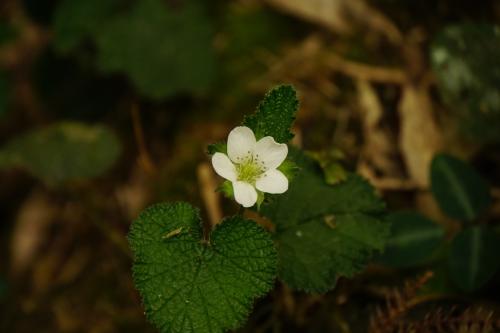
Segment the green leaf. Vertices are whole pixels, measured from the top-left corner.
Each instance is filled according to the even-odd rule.
[[[286,159],[277,169],[283,173],[289,181],[289,182],[292,181],[299,171],[299,169],[297,165],[292,161],[288,159]]]
[[[217,190],[218,191],[222,193],[226,198],[233,199],[234,197],[234,192],[232,182],[228,180],[225,180]]]
[[[308,156],[309,155],[318,162],[323,170],[325,178],[326,183],[334,185],[346,179],[348,175],[348,173],[344,168],[340,162],[340,161],[344,159],[345,157],[344,153],[340,150],[335,148],[324,151],[316,151],[308,152]]]
[[[389,215],[388,220],[391,224],[391,234],[387,242],[384,254],[378,258],[384,264],[396,267],[409,267],[421,264],[423,260],[429,257],[440,245],[444,239],[444,231],[443,227],[418,213],[414,212],[397,212]]]
[[[90,38],[98,33],[103,23],[112,17],[116,12],[123,0],[63,0],[57,7],[54,15],[53,28],[54,38],[53,42],[56,50],[62,53],[67,53],[74,50],[78,46],[86,39]]]
[[[247,316],[256,297],[263,295],[272,288],[276,269],[276,254],[271,237],[264,229],[252,221],[236,216],[223,220],[211,234],[209,242],[202,241],[203,229],[201,225],[198,210],[186,203],[159,204],[144,210],[133,224],[129,236],[129,241],[135,257],[133,267],[134,281],[142,297],[147,317],[162,333],[179,332],[214,333],[237,328]]]
[[[213,155],[217,152],[223,153],[223,154],[227,155],[227,143],[225,142],[216,142],[218,143],[210,144],[209,145],[208,144],[207,151],[209,155]]]
[[[157,99],[168,97],[179,92],[201,92],[208,89],[215,76],[215,58],[212,47],[213,27],[202,2],[194,1],[186,1],[175,7],[170,7],[160,0],[145,0],[136,2],[134,7],[130,11],[103,24],[100,30],[95,36],[99,50],[98,62],[101,69],[107,72],[123,72],[128,76],[142,94]]]
[[[72,179],[79,179],[95,177],[108,170],[118,157],[121,149],[120,143],[114,134],[104,126],[98,125],[88,125],[72,122],[62,122],[24,134],[10,141],[0,152],[0,167],[22,167],[49,184],[53,184]]]
[[[278,248],[280,277],[292,288],[309,291],[324,292],[334,287],[338,277],[343,276],[350,277],[362,270],[376,250],[382,250],[389,231],[389,225],[382,220],[385,209],[384,203],[376,196],[372,187],[360,177],[352,174],[344,181],[334,186],[326,184],[319,166],[312,160],[296,149],[291,149],[289,156],[301,170],[284,194],[273,196],[269,202],[264,201],[260,212],[276,224],[275,242]]]
[[[500,68],[500,27],[487,24],[463,24],[449,26],[436,36],[431,46],[431,61],[438,80],[438,87],[443,98],[449,106],[450,110],[460,121],[460,126],[469,137],[483,142],[500,142],[500,133],[498,129],[500,122]]]
[[[488,186],[478,173],[464,162],[451,156],[444,154],[438,154],[434,158],[431,164],[431,186],[433,194],[439,205],[444,212],[451,217],[460,220],[465,220],[470,221],[476,218],[490,206],[491,202],[490,192]]]
[[[267,136],[272,136],[278,143],[286,143],[292,139],[293,135],[290,130],[295,119],[295,115],[299,105],[295,90],[291,85],[283,85],[274,88],[268,92],[257,108],[256,112],[252,115],[244,117],[243,125],[247,126],[253,130],[257,139]]]
[[[260,208],[263,202],[264,202],[265,196],[264,192],[257,190],[256,189],[257,195],[257,203],[256,201],[257,210],[260,210]]]
[[[475,226],[464,230],[456,236],[452,243],[451,253],[449,259],[449,264],[451,276],[453,280],[459,287],[465,291],[473,291],[483,286],[496,272],[500,266],[500,262],[498,259],[498,253],[500,253],[500,238],[491,228],[480,226]]]

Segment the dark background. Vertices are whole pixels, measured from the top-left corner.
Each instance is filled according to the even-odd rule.
[[[306,150],[322,152],[333,165],[333,178],[340,169],[358,171],[372,182],[392,210],[415,209],[443,225],[450,236],[459,228],[454,220],[444,216],[429,193],[427,176],[431,156],[444,150],[470,162],[493,189],[493,206],[485,219],[496,225],[500,215],[499,190],[500,104],[498,100],[500,40],[479,34],[471,50],[458,47],[450,66],[472,56],[473,72],[460,72],[461,66],[436,68],[431,60],[444,41],[439,38],[446,27],[460,24],[498,24],[500,18],[499,1],[329,0],[242,0],[238,1],[166,0],[0,0],[0,332],[155,332],[145,319],[131,276],[131,256],[126,237],[131,222],[142,209],[153,202],[183,200],[201,208],[207,221],[237,212],[237,205],[212,191],[220,180],[211,171],[205,145],[220,140],[254,108],[267,90],[279,83],[294,84],[301,101],[293,142]],[[430,270],[436,276],[426,285],[431,290],[411,300],[411,307],[397,310],[418,321],[441,310],[453,315],[454,308],[482,307],[484,313],[498,319],[498,277],[474,293],[459,292],[436,265],[397,269],[372,264],[355,279],[339,281],[338,287],[323,296],[293,292],[278,282],[272,294],[258,301],[248,322],[239,332],[366,332],[370,316],[392,290]],[[452,91],[459,82],[472,82],[473,90]],[[493,91],[486,103],[474,93]],[[484,322],[483,314],[470,316]]]

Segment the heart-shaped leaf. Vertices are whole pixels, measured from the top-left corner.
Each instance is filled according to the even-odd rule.
[[[449,261],[450,272],[453,280],[460,288],[466,291],[473,291],[484,285],[495,273],[500,267],[500,262],[498,259],[498,253],[500,253],[500,238],[493,229],[485,227],[477,226],[465,229],[457,235],[453,241]]]
[[[444,154],[438,154],[434,158],[431,164],[431,186],[433,194],[442,210],[451,217],[460,220],[471,221],[480,215],[483,211],[487,209],[491,202],[491,198],[488,186],[477,172],[464,162],[454,157]]]
[[[186,203],[159,204],[144,210],[133,224],[129,236],[129,241],[135,257],[133,269],[135,283],[142,297],[147,317],[162,333],[179,332],[214,333],[237,328],[247,316],[255,298],[268,292],[272,287],[276,271],[276,254],[271,237],[264,229],[252,221],[246,220],[239,216],[227,218],[211,233],[208,241],[204,241],[198,210]]]

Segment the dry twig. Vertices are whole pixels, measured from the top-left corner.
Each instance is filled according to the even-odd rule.
[[[130,110],[135,138],[139,152],[138,160],[140,165],[147,173],[152,174],[156,172],[157,168],[152,159],[147,149],[145,141],[144,134],[142,128],[142,124],[139,111],[139,107],[137,103],[133,103]]]
[[[208,163],[201,163],[197,169],[197,175],[201,190],[201,195],[205,203],[210,223],[212,227],[219,223],[222,219],[222,212],[220,206],[220,197],[219,193],[215,191],[217,187],[217,184],[215,180],[215,175],[211,167]]]
[[[429,271],[419,278],[414,281],[410,282],[407,281],[403,290],[394,289],[390,294],[386,296],[386,306],[382,310],[379,306],[375,310],[375,314],[372,315],[369,322],[369,333],[390,333],[395,332],[403,315],[407,313],[409,309],[413,306],[412,302],[416,295],[417,291],[421,289],[424,284],[433,276],[433,273]]]

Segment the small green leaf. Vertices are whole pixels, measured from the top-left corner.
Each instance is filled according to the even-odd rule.
[[[325,180],[327,184],[334,185],[338,183],[347,179],[348,175],[348,173],[340,163],[331,163],[324,166],[323,169],[325,177]]]
[[[218,191],[222,193],[223,193],[226,198],[233,199],[234,197],[234,192],[232,182],[228,180],[225,180],[217,190]]]
[[[434,196],[442,210],[451,217],[460,220],[465,220],[470,221],[476,218],[490,206],[491,202],[490,192],[488,186],[478,173],[464,162],[451,156],[444,154],[439,154],[434,157],[431,166],[431,186]]]
[[[416,212],[397,212],[389,215],[388,220],[391,224],[391,234],[387,242],[384,254],[378,258],[384,264],[396,267],[409,267],[420,264],[435,251],[444,240],[444,229],[439,225]]]
[[[323,292],[333,288],[338,277],[343,276],[351,277],[362,269],[376,250],[382,250],[389,231],[389,225],[381,219],[385,211],[385,205],[375,194],[373,188],[359,176],[351,175],[345,181],[333,186],[326,184],[319,166],[312,160],[296,149],[291,149],[289,156],[301,170],[284,194],[273,196],[271,201],[263,203],[260,212],[271,220],[276,226],[275,240],[278,248],[279,262],[279,276],[292,288],[309,291]]]
[[[456,236],[452,243],[451,253],[449,259],[449,264],[451,276],[453,280],[459,287],[465,291],[474,291],[481,287],[496,273],[500,266],[500,262],[497,257],[500,252],[500,237],[491,229],[487,227],[475,226],[464,230]]]
[[[130,11],[107,21],[95,35],[99,51],[98,60],[101,69],[107,72],[122,72],[128,75],[140,92],[149,97],[156,99],[164,98],[180,92],[203,92],[210,88],[216,73],[215,68],[215,57],[212,46],[213,32],[212,24],[203,3],[198,1],[186,1],[176,7],[167,5],[163,0],[143,0],[135,2]]]
[[[334,185],[338,183],[347,179],[348,173],[339,161],[343,160],[345,158],[344,154],[341,150],[337,149],[330,149],[325,151],[318,151],[308,152],[308,154],[318,162],[323,170],[325,180],[327,184]]]
[[[290,131],[299,105],[295,89],[289,85],[283,85],[274,88],[268,92],[257,108],[256,112],[252,115],[244,117],[243,125],[247,126],[253,130],[257,139],[267,136],[272,136],[278,143],[286,143],[292,139],[293,135]]]
[[[208,145],[207,150],[207,151],[209,155],[213,155],[217,152],[219,152],[227,155],[227,143],[225,142],[216,142],[218,143],[210,144]]]
[[[185,203],[159,204],[144,210],[133,224],[129,236],[129,241],[134,254],[133,270],[135,284],[142,296],[147,318],[163,333],[182,333],[186,332],[207,333],[216,333],[239,327],[248,314],[256,297],[263,295],[272,288],[276,269],[276,253],[270,235],[261,227],[254,222],[238,216],[227,218],[211,233],[209,242],[204,242],[201,237],[203,233],[198,210]],[[167,239],[163,235],[171,235]]]
[[[437,34],[431,46],[431,61],[438,80],[438,87],[443,98],[450,108],[450,112],[460,120],[460,128],[471,138],[483,142],[500,142],[500,97],[500,61],[500,26],[485,24],[469,24],[464,24],[448,26],[441,32]]]
[[[277,169],[283,173],[287,178],[290,181],[292,181],[299,171],[300,170],[298,166],[292,161],[288,159],[286,159]]]
[[[257,194],[257,200],[256,204],[257,206],[257,210],[260,210],[260,208],[265,199],[265,195],[262,191],[256,190]]]
[[[27,133],[15,138],[0,150],[0,167],[22,167],[49,184],[54,184],[72,179],[79,179],[95,177],[107,171],[116,160],[121,150],[120,143],[115,135],[105,127],[100,125],[91,126],[73,122],[62,122],[37,130]]]

